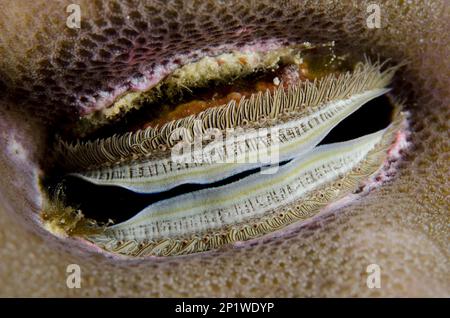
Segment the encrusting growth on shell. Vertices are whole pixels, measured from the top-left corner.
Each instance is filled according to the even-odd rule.
[[[59,185],[54,192],[51,199],[45,200],[45,205],[41,214],[44,226],[47,230],[57,236],[63,237],[72,236],[78,236],[99,234],[103,232],[107,226],[112,225],[112,220],[102,224],[90,218],[86,218],[82,211],[74,207],[66,205],[64,191]]]

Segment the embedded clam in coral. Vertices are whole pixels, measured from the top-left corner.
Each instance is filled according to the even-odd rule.
[[[68,29],[66,5],[73,2],[36,0],[32,1],[3,1],[0,16],[0,170],[3,179],[0,184],[1,296],[104,296],[259,297],[438,296],[449,295],[448,181],[449,77],[449,11],[447,1],[405,1],[389,0],[380,2],[380,29],[367,26],[370,8],[377,7],[373,1],[277,1],[257,0],[154,1],[78,0],[81,10],[81,29]],[[101,187],[74,177],[69,182],[80,182],[81,187],[65,186],[67,201],[46,200],[47,188],[42,187],[42,180],[55,175],[54,186],[66,174],[87,172],[91,167],[71,165],[67,160],[57,160],[65,167],[53,172],[55,148],[53,137],[58,133],[70,144],[84,135],[93,140],[138,130],[123,124],[120,117],[128,108],[139,110],[145,99],[159,96],[157,90],[146,96],[140,94],[170,76],[183,73],[182,67],[209,55],[212,60],[221,54],[265,52],[305,41],[314,45],[333,41],[346,52],[364,52],[373,59],[391,59],[392,64],[407,62],[393,77],[389,94],[404,98],[404,110],[409,112],[409,148],[404,151],[389,147],[384,169],[366,182],[361,194],[346,196],[321,209],[322,215],[300,222],[285,231],[244,244],[224,247],[212,253],[199,253],[180,258],[144,259],[119,259],[78,238],[96,223],[102,226],[124,222],[151,204],[146,197],[140,205],[139,198],[114,186]],[[176,109],[147,107],[167,116],[136,124],[137,129],[150,127],[186,116],[195,109],[203,109],[202,101],[181,101],[184,106]],[[78,263],[82,269],[82,289],[66,289],[67,263]],[[384,121],[372,112],[373,121],[352,120],[349,125],[359,134],[343,139],[350,140],[387,127],[388,123],[368,132],[369,123]],[[365,268],[373,262],[381,266],[381,289],[367,289]],[[379,112],[386,100],[379,97],[366,104]],[[43,225],[71,235],[62,239],[50,234]],[[338,142],[339,124],[323,143]],[[120,197],[130,199],[132,214],[121,208]],[[111,122],[111,129],[89,137],[96,128]],[[308,66],[300,75],[314,81],[314,73]],[[269,82],[286,82],[287,77],[277,73]],[[71,124],[83,118],[75,130]],[[178,91],[176,78],[172,76],[174,87]],[[404,136],[400,131],[394,144]],[[49,214],[42,223],[43,210]],[[54,210],[59,217],[51,221]]]
[[[230,54],[213,58],[209,57],[187,65],[150,91],[126,94],[110,107],[120,109],[111,119],[111,109],[82,120],[83,139],[73,143],[60,139],[57,143],[62,171],[49,184],[54,194],[44,215],[48,228],[57,233],[63,232],[58,224],[64,218],[63,227],[71,220],[68,234],[80,236],[108,251],[131,256],[162,256],[188,254],[218,248],[226,244],[253,239],[275,231],[293,223],[311,218],[327,205],[353,192],[382,166],[396,134],[401,128],[404,117],[396,103],[383,96],[389,91],[389,84],[396,68],[367,60],[349,62],[342,56],[340,64],[320,64],[308,48],[296,46],[258,54]],[[359,134],[347,121],[354,115],[374,126]],[[169,103],[175,100],[180,101],[162,111],[146,115],[146,108],[153,104]],[[190,96],[176,96],[176,85],[186,88],[185,82],[190,82]],[[110,130],[98,128],[111,120]],[[110,205],[99,206],[95,201],[109,201]],[[195,80],[188,81],[193,72],[200,72]],[[54,208],[55,204],[67,207],[60,212]],[[80,210],[70,218],[70,208]],[[369,118],[366,112],[379,114]],[[316,62],[316,76],[311,66]],[[333,53],[331,60],[340,58]],[[114,130],[127,132],[111,134]],[[98,221],[107,221],[101,226]]]

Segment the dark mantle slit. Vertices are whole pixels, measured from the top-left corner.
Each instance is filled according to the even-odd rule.
[[[182,194],[208,188],[217,187],[234,182],[249,175],[259,171],[261,169],[258,168],[237,174],[220,181],[210,184],[203,185],[195,184],[185,184],[164,192],[152,194],[141,194],[116,186],[106,186],[96,185],[76,177],[65,177],[58,183],[63,185],[65,196],[65,204],[80,209],[86,217],[102,222],[107,222],[110,218],[115,224],[128,220],[150,204],[178,196]],[[330,133],[320,144],[325,144],[350,140],[371,133],[375,132],[388,126],[391,121],[393,108],[388,96],[381,96],[367,103],[333,129]]]

